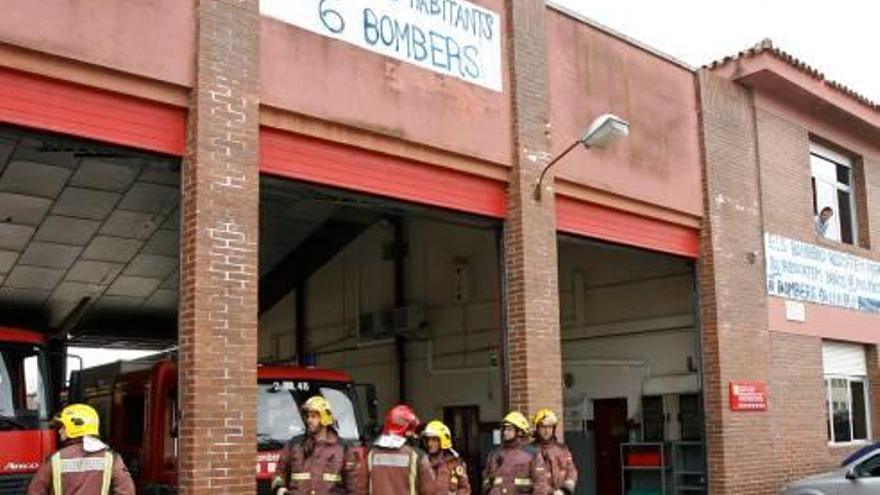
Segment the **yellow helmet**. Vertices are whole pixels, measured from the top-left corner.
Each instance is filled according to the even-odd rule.
[[[330,426],[334,424],[331,407],[328,401],[323,397],[318,395],[310,398],[305,402],[301,409],[305,412],[309,411],[318,413],[320,420],[320,425],[325,426]]]
[[[502,424],[509,424],[513,426],[524,434],[530,434],[530,425],[528,420],[525,415],[518,411],[512,411],[505,416],[502,421]]]
[[[533,424],[536,429],[540,425],[552,426],[556,426],[559,422],[558,417],[554,411],[550,409],[545,408],[538,411],[533,418]]]
[[[426,425],[421,435],[422,437],[433,438],[439,438],[440,442],[440,448],[444,450],[452,449],[451,431],[445,424],[438,420],[433,420]]]
[[[99,427],[100,421],[98,413],[91,406],[84,404],[73,404],[64,408],[55,418],[55,422],[63,427],[67,437],[73,439],[82,437],[88,435],[95,436],[99,436]]]

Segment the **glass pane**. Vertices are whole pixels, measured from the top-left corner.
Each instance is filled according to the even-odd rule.
[[[829,406],[830,400],[830,380],[825,379],[825,384],[826,398],[825,403],[826,421],[827,433],[827,437],[829,441],[833,440],[833,436],[831,427],[831,423],[832,425]]]
[[[29,428],[36,426],[39,420],[48,419],[48,396],[43,374],[45,364],[43,356],[39,348],[28,345],[11,345],[0,347],[0,415],[9,419],[0,423],[0,430],[23,425]]]
[[[852,404],[853,438],[856,440],[864,440],[868,439],[867,424],[867,416],[868,412],[866,407],[865,386],[863,382],[857,381],[851,382]]]
[[[880,477],[880,454],[879,454],[861,463],[856,469],[860,476],[865,477]]]
[[[700,440],[702,437],[702,420],[700,396],[696,394],[687,394],[679,396],[679,406],[681,421],[681,436],[682,440],[691,441]]]
[[[662,397],[656,396],[647,396],[643,398],[643,433],[644,441],[651,442],[664,441],[664,418]]]
[[[257,425],[258,447],[262,449],[278,449],[291,438],[305,433],[305,427],[299,412],[299,407],[292,392],[278,382],[270,384],[258,384],[258,408]]]
[[[851,193],[839,190],[837,192],[838,199],[841,241],[849,244],[853,244],[854,235],[853,228],[853,215],[851,207]]]
[[[341,438],[348,440],[358,440],[359,436],[354,405],[349,397],[344,392],[330,388],[321,387],[320,392],[330,404],[333,416],[337,423],[338,427],[338,433]]]
[[[7,361],[11,356],[4,352],[0,351],[0,416],[14,416],[15,410],[13,399],[14,394],[12,385],[12,381]]]
[[[128,444],[134,446],[139,445],[143,442],[145,406],[145,399],[143,394],[138,394],[126,396],[125,405],[125,420],[127,424],[126,429],[128,433],[126,440]]]
[[[846,185],[850,185],[850,177],[851,171],[849,167],[843,166],[838,164],[836,167],[836,171],[837,181],[842,184]]]
[[[45,395],[45,388],[41,371],[39,355],[32,355],[24,359],[25,382],[26,392],[26,408],[31,414],[35,414],[38,417],[44,419],[47,417],[47,401]]]
[[[831,397],[832,421],[835,442],[850,442],[852,439],[851,434],[849,392],[848,381],[844,379],[832,379],[830,391]]]
[[[817,208],[817,198],[816,181],[815,177],[811,177],[812,202],[813,210],[813,215],[818,215],[819,212]]]
[[[816,197],[817,209],[820,213],[826,207],[832,209],[832,214],[824,233],[824,237],[830,239],[839,241],[840,237],[839,220],[840,214],[837,202],[838,202],[837,189],[835,185],[821,180],[816,180]]]
[[[818,179],[833,183],[837,182],[836,164],[817,155],[811,155],[811,167],[812,175]]]

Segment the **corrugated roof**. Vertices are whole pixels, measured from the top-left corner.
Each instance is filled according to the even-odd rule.
[[[839,82],[826,79],[822,72],[789,53],[775,46],[771,39],[766,38],[755,45],[732,56],[728,56],[704,66],[709,69],[714,69],[744,58],[754,57],[761,54],[768,53],[785,62],[816,80],[874,110],[880,110],[880,104]]]

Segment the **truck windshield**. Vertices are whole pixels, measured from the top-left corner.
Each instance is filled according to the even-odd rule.
[[[38,427],[40,422],[48,420],[48,396],[45,378],[46,368],[45,356],[40,347],[26,344],[0,344],[0,430],[15,429],[29,429]]]
[[[300,410],[301,405],[313,395],[322,395],[330,404],[337,423],[337,432],[342,439],[356,442],[360,440],[356,410],[353,400],[354,395],[348,384],[297,380],[295,381],[261,381],[258,385],[258,414],[257,421],[258,449],[263,450],[272,450],[281,448],[291,438],[305,434],[306,428]]]

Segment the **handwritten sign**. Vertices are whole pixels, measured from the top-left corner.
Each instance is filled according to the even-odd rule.
[[[730,384],[730,409],[733,411],[766,411],[768,407],[767,396],[767,386],[765,382],[740,381],[732,381]]]
[[[849,254],[802,242],[772,234],[765,233],[765,252],[767,268],[767,290],[769,295],[821,304],[836,306],[880,314],[880,263]]]
[[[260,13],[321,35],[340,40],[376,53],[497,91],[502,91],[501,50],[501,26],[499,14],[464,0],[260,0]]]

